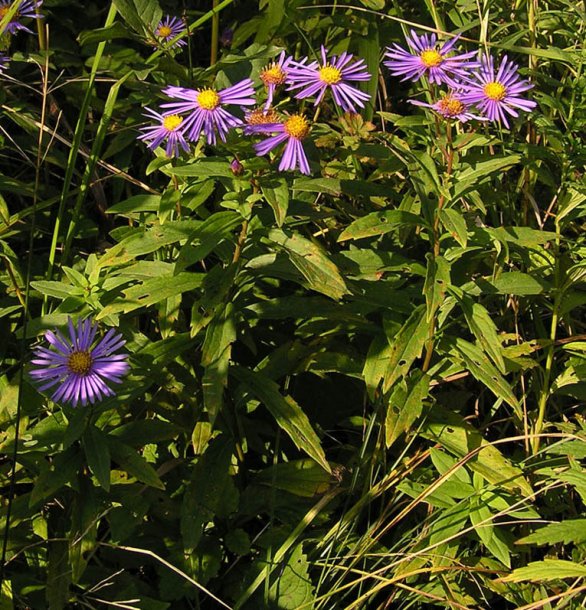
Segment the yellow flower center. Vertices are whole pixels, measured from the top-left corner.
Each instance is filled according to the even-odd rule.
[[[465,109],[465,105],[459,100],[450,96],[446,96],[439,101],[438,105],[441,113],[447,116],[451,117],[455,117],[462,113]]]
[[[285,121],[284,125],[285,131],[292,137],[301,140],[306,137],[309,131],[309,124],[306,118],[302,115],[298,114],[294,114],[289,118]]]
[[[420,53],[420,57],[421,61],[425,67],[430,68],[437,67],[443,62],[443,58],[441,54],[436,50],[432,49],[427,49]]]
[[[319,70],[319,77],[321,81],[328,85],[332,85],[336,84],[342,80],[342,75],[340,70],[330,65],[323,66]]]
[[[507,91],[506,87],[502,84],[498,82],[488,82],[484,87],[484,92],[487,97],[492,100],[496,101],[500,101],[504,99],[506,95]]]
[[[158,28],[157,32],[157,36],[162,37],[160,38],[165,38],[169,37],[172,33],[172,29],[169,26],[163,25]]]
[[[284,84],[286,80],[286,74],[284,70],[279,66],[274,63],[267,67],[261,72],[260,77],[265,86],[274,85],[276,86]]]
[[[83,376],[87,375],[90,372],[92,363],[92,356],[86,351],[74,351],[68,358],[67,366],[72,373]]]
[[[262,108],[258,108],[247,113],[245,119],[248,125],[256,125],[265,124],[276,123],[280,122],[278,114],[276,113],[274,109],[270,108],[266,111]]]
[[[197,103],[202,109],[210,111],[216,109],[220,104],[220,96],[215,90],[207,88],[200,91],[197,96]]]
[[[163,118],[163,126],[166,130],[170,131],[174,131],[180,126],[183,121],[183,117],[176,115],[170,115]]]

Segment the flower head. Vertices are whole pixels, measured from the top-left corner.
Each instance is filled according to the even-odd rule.
[[[42,0],[23,0],[9,22],[5,27],[4,31],[10,34],[14,34],[20,30],[33,34],[33,32],[20,22],[20,19],[25,18],[29,18],[38,19],[43,17],[37,11],[40,7],[42,3]],[[14,1],[8,0],[0,0],[0,21],[7,15],[14,4]]]
[[[479,70],[472,73],[461,88],[461,100],[466,104],[473,104],[487,116],[489,120],[502,122],[508,129],[509,125],[507,115],[518,117],[518,110],[529,112],[535,108],[536,102],[525,99],[519,95],[534,87],[529,81],[522,80],[518,74],[518,66],[505,55],[497,70],[492,57],[486,56],[482,58]]]
[[[298,90],[295,96],[298,100],[316,95],[315,105],[319,104],[323,98],[326,91],[330,89],[335,102],[344,111],[357,112],[356,107],[364,108],[364,103],[370,99],[370,95],[355,88],[348,82],[369,81],[372,75],[367,71],[364,60],[353,61],[353,55],[345,52],[338,56],[334,56],[329,60],[327,56],[327,51],[323,45],[321,51],[322,64],[316,61],[307,64],[305,59],[300,62],[291,62],[288,74],[289,90],[293,91]]]
[[[302,145],[302,140],[309,134],[310,126],[306,118],[300,114],[294,114],[286,118],[283,122],[252,125],[247,128],[248,133],[259,134],[276,134],[259,143],[255,144],[256,155],[265,155],[280,144],[286,142],[281,161],[279,165],[279,170],[295,170],[298,166],[300,173],[310,174],[309,164]]]
[[[469,106],[463,102],[460,95],[456,93],[448,93],[435,103],[431,104],[416,100],[408,100],[412,104],[433,109],[445,119],[454,119],[463,123],[473,119],[486,121],[486,117],[480,116],[469,112]]]
[[[114,354],[125,342],[120,334],[111,329],[99,340],[95,341],[98,325],[87,319],[78,321],[76,327],[69,317],[68,326],[69,334],[68,338],[58,331],[46,331],[45,336],[51,348],[37,347],[34,351],[34,358],[31,363],[37,367],[30,373],[34,380],[40,384],[39,391],[43,391],[58,384],[58,388],[54,392],[51,399],[56,402],[72,403],[74,407],[79,403],[84,406],[115,394],[105,382],[121,383],[121,377],[127,373],[130,367],[126,361],[127,353]]]
[[[168,109],[166,115],[187,113],[183,126],[183,132],[190,140],[194,141],[198,139],[202,131],[205,133],[208,144],[216,144],[216,131],[224,142],[226,139],[226,135],[229,129],[241,125],[242,121],[225,110],[222,106],[229,104],[244,106],[255,104],[253,84],[251,79],[244,79],[238,83],[220,91],[210,88],[196,90],[172,86],[166,88],[163,92],[170,97],[181,101],[162,104],[162,107]]]
[[[184,137],[183,117],[177,114],[167,115],[163,115],[149,108],[145,108],[145,115],[155,119],[158,123],[155,125],[151,125],[141,128],[142,134],[137,138],[146,142],[149,149],[153,150],[159,146],[163,141],[167,140],[167,144],[165,149],[167,157],[174,157],[179,156],[181,149],[188,153],[189,147]]]
[[[388,47],[385,56],[389,59],[382,63],[390,69],[392,76],[404,76],[403,80],[417,80],[426,75],[431,83],[441,84],[446,83],[453,86],[455,83],[454,78],[464,78],[471,69],[478,67],[478,62],[470,60],[477,52],[470,52],[448,57],[460,36],[456,36],[439,48],[436,34],[418,36],[412,29],[411,36],[405,37],[410,50],[406,50],[394,43],[392,47]]]
[[[263,69],[260,74],[260,78],[267,90],[267,100],[264,107],[267,111],[271,106],[273,101],[274,93],[277,87],[286,83],[288,75],[288,66],[294,60],[290,57],[287,57],[284,50],[280,55],[277,61],[270,64]]]
[[[155,30],[155,34],[157,41],[165,45],[169,43],[176,37],[187,31],[183,22],[180,18],[168,15],[160,21]],[[179,47],[184,46],[188,43],[185,40],[181,39],[169,46],[174,47]]]

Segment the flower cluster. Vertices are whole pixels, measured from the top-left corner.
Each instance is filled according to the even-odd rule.
[[[534,101],[525,99],[520,95],[532,88],[531,84],[521,79],[518,73],[518,66],[505,55],[498,67],[490,55],[482,55],[479,61],[472,59],[478,55],[476,51],[458,54],[453,54],[459,35],[440,47],[435,34],[418,36],[413,30],[406,39],[409,50],[404,49],[395,44],[387,49],[385,56],[389,59],[384,62],[394,76],[403,76],[403,80],[418,80],[424,76],[434,85],[447,85],[449,89],[439,100],[431,104],[411,100],[411,103],[432,108],[445,118],[465,122],[471,119],[495,121],[509,127],[508,116],[518,117],[518,110],[530,112],[537,105]]]
[[[120,383],[122,378],[128,371],[130,367],[125,353],[114,353],[126,343],[120,334],[111,329],[99,340],[95,341],[98,325],[87,319],[78,321],[77,327],[69,317],[68,326],[68,338],[59,331],[46,331],[45,336],[50,348],[40,347],[35,348],[32,363],[36,368],[29,374],[39,385],[39,392],[57,385],[57,389],[52,394],[51,399],[56,402],[70,403],[74,406],[92,404],[114,394],[106,382]]]
[[[147,116],[157,123],[142,128],[141,138],[152,150],[164,143],[167,156],[176,156],[189,150],[189,142],[196,142],[203,132],[208,144],[216,144],[217,136],[225,143],[228,130],[243,126],[245,135],[266,136],[265,140],[254,144],[257,155],[265,155],[284,143],[279,169],[309,173],[309,163],[302,143],[312,128],[304,113],[296,112],[279,114],[273,107],[279,88],[283,88],[298,100],[313,99],[315,107],[329,95],[341,112],[358,113],[370,99],[370,95],[357,87],[356,83],[366,83],[372,79],[364,60],[347,53],[330,56],[322,45],[318,59],[311,61],[307,56],[297,61],[283,52],[260,72],[259,77],[266,92],[264,102],[254,110],[246,112],[245,121],[228,110],[228,106],[240,106],[240,113],[257,102],[252,79],[245,79],[223,90],[210,88],[194,89],[172,86],[165,88],[162,92],[173,100],[162,104],[160,112],[147,108]],[[435,34],[419,35],[413,31],[406,38],[408,50],[394,44],[386,50],[384,64],[392,74],[406,80],[426,79],[433,85],[445,85],[448,89],[433,103],[409,100],[414,104],[431,108],[446,119],[458,120],[463,123],[471,120],[496,121],[509,128],[509,117],[517,117],[519,111],[531,111],[537,104],[521,96],[533,86],[518,75],[518,67],[505,56],[497,67],[491,56],[483,55],[478,59],[478,51],[457,52],[458,35],[442,45]],[[168,17],[158,26],[157,35],[168,40],[179,34],[180,23]]]
[[[343,111],[355,112],[370,99],[370,95],[356,88],[352,83],[369,81],[371,77],[362,59],[355,60],[353,55],[346,53],[336,56],[328,57],[327,49],[322,46],[320,51],[321,61],[311,61],[306,57],[297,61],[282,52],[276,60],[265,67],[260,73],[260,79],[266,91],[266,99],[261,107],[246,113],[245,134],[271,136],[254,146],[257,153],[263,156],[284,142],[283,155],[279,166],[281,170],[298,170],[309,175],[309,164],[302,142],[310,132],[310,123],[302,113],[294,113],[281,115],[272,108],[278,88],[283,87],[294,93],[295,99],[315,98],[314,105],[319,105],[330,90],[334,103]],[[245,125],[241,119],[227,110],[226,106],[232,105],[245,107],[257,105],[256,95],[252,79],[245,79],[223,90],[207,88],[197,90],[171,86],[164,89],[163,93],[174,101],[163,103],[160,112],[147,108],[148,117],[156,119],[156,124],[142,128],[141,138],[152,149],[156,148],[166,140],[166,155],[177,156],[181,150],[188,151],[188,142],[197,141],[203,132],[208,144],[215,144],[218,136],[224,142],[229,129]]]

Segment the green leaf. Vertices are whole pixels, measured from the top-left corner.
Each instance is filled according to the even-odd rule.
[[[464,313],[468,326],[486,353],[497,367],[501,373],[505,373],[505,366],[502,353],[503,351],[502,345],[498,335],[498,330],[486,308],[480,304],[473,301],[469,296],[463,296],[460,300],[460,304]]]
[[[327,461],[319,439],[308,418],[296,401],[290,396],[285,397],[279,392],[279,387],[275,382],[261,374],[241,367],[233,367],[234,376],[259,400],[264,404],[273,416],[278,424],[289,436],[298,449],[305,452],[330,474],[331,468]]]
[[[444,227],[459,244],[465,249],[467,245],[467,226],[464,218],[461,213],[453,208],[443,208],[440,213],[440,218]]]
[[[484,352],[477,346],[463,339],[458,337],[454,338],[446,338],[445,342],[449,347],[449,352],[461,361],[463,365],[476,379],[482,383],[498,397],[505,401],[514,409],[517,416],[522,420],[523,416],[519,403],[510,386],[500,373],[490,361]]]
[[[197,547],[203,533],[204,526],[216,517],[226,517],[236,510],[238,503],[238,494],[230,473],[234,446],[232,441],[224,434],[212,440],[193,468],[188,486],[184,494],[181,512],[181,530],[183,545],[186,552],[190,552]]]
[[[132,448],[108,435],[107,439],[112,459],[119,464],[120,468],[144,484],[161,490],[165,488],[163,483],[154,469],[147,461]]]
[[[123,291],[124,298],[117,300],[103,308],[96,317],[97,321],[115,313],[127,313],[143,307],[149,307],[171,297],[193,290],[201,285],[205,275],[197,273],[181,272],[175,275],[168,275],[147,280]]]
[[[315,607],[313,602],[314,598],[313,584],[309,574],[309,565],[307,558],[302,549],[302,544],[298,544],[289,555],[287,563],[278,570],[278,575],[271,577],[272,583],[269,588],[267,597],[271,607],[281,610],[296,610],[302,607],[311,610]],[[262,561],[257,562],[262,565]]]
[[[29,507],[33,507],[39,502],[51,496],[60,489],[75,478],[82,463],[82,458],[80,453],[76,448],[72,447],[55,456],[54,460],[50,467],[46,466],[38,477],[30,495],[29,502]]]
[[[586,566],[572,561],[553,559],[545,559],[542,561],[531,562],[526,566],[515,569],[511,574],[501,579],[504,582],[515,582],[530,581],[543,582],[560,579],[569,578],[586,578]]]
[[[389,361],[393,352],[393,348],[385,336],[381,334],[375,337],[370,345],[362,373],[366,387],[370,400],[374,401],[377,389],[387,370]]]
[[[429,334],[429,323],[426,319],[426,307],[420,304],[412,313],[393,339],[389,339],[392,348],[387,366],[383,387],[383,392],[387,392],[399,378],[406,376],[416,358],[420,357],[426,340]]]
[[[303,459],[274,465],[264,469],[255,477],[255,482],[270,486],[276,489],[283,490],[301,497],[311,497],[327,492],[332,482],[332,476],[313,460]]]
[[[502,273],[497,279],[479,278],[474,281],[484,294],[499,294],[524,296],[541,294],[547,286],[545,282],[526,273],[513,271],[513,272]]]
[[[31,287],[45,295],[61,299],[65,299],[72,296],[80,296],[84,294],[84,290],[80,287],[56,281],[51,281],[41,280],[39,281],[31,281]]]
[[[215,317],[209,325],[206,331],[206,335],[202,350],[202,364],[205,368],[202,385],[204,404],[208,412],[208,416],[212,426],[223,404],[223,393],[227,382],[232,343],[236,340],[236,328],[233,316],[233,305],[228,303],[221,314]]]
[[[348,292],[346,285],[338,269],[319,245],[302,237],[296,233],[289,235],[279,229],[269,231],[269,238],[285,250],[293,264],[305,278],[310,288],[334,299],[338,300]]]
[[[437,310],[444,302],[446,291],[451,284],[450,271],[450,266],[447,260],[441,256],[434,256],[428,253],[427,258],[427,265],[426,276],[423,290],[426,300],[426,320],[429,324],[434,317]]]
[[[510,555],[510,549],[500,529],[493,522],[493,516],[489,507],[483,501],[482,496],[471,498],[470,513],[470,519],[479,538],[493,556],[510,569],[511,564]]]
[[[455,199],[462,196],[472,190],[476,190],[479,185],[491,179],[492,175],[518,164],[521,160],[521,155],[515,154],[499,158],[492,158],[488,160],[479,162],[465,169],[454,174],[454,187],[453,198]]]
[[[88,44],[95,44],[101,42],[123,38],[130,39],[130,31],[120,22],[117,22],[105,27],[88,30],[84,30],[79,33],[78,38],[80,46],[84,46]],[[105,211],[110,214],[110,209]]]
[[[88,427],[83,436],[83,444],[88,466],[98,481],[100,485],[105,491],[109,491],[110,487],[110,468],[111,462],[107,436],[93,425]]]
[[[360,239],[385,234],[406,225],[419,226],[425,224],[423,218],[412,213],[401,210],[390,210],[386,211],[378,212],[368,214],[354,221],[342,232],[338,238],[339,242],[351,239]]]
[[[386,447],[389,448],[400,436],[400,435],[409,431],[412,425],[420,415],[423,408],[423,401],[428,395],[430,379],[426,374],[422,374],[418,371],[414,371],[412,376],[406,380],[399,382],[394,389],[388,403],[385,424],[385,437]]]
[[[113,0],[114,5],[123,18],[138,34],[145,35],[145,25],[147,30],[154,31],[162,16],[162,12],[156,0]]]
[[[477,472],[488,481],[496,485],[500,485],[513,492],[517,493],[521,492],[525,496],[530,496],[533,492],[529,484],[524,478],[521,470],[515,466],[495,447],[486,441],[478,431],[464,420],[459,414],[447,410],[436,403],[429,413],[422,426],[420,433],[424,438],[438,443],[455,456],[461,458],[471,456],[466,463],[473,471]]]
[[[531,544],[542,545],[547,544],[552,545],[562,543],[566,545],[571,544],[582,544],[586,542],[586,519],[571,519],[558,523],[552,523],[547,525],[532,533],[517,540],[515,544]]]
[[[282,226],[286,217],[289,204],[289,187],[285,178],[275,178],[269,181],[265,180],[261,181],[261,190],[266,200],[273,210],[278,228]]]

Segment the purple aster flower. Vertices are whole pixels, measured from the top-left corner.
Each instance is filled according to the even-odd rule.
[[[463,123],[473,119],[487,121],[486,117],[476,115],[468,111],[470,107],[461,100],[461,96],[456,93],[447,93],[439,100],[432,104],[427,103],[417,100],[407,100],[412,104],[419,106],[431,108],[446,119],[455,119]]]
[[[221,91],[209,88],[197,90],[171,86],[162,91],[170,97],[181,101],[162,104],[163,108],[170,109],[166,114],[174,114],[189,113],[185,119],[183,131],[188,134],[188,139],[194,141],[198,139],[202,131],[206,134],[208,144],[216,144],[216,131],[218,132],[222,141],[226,141],[226,135],[229,129],[241,125],[243,121],[225,110],[221,105],[230,104],[246,106],[255,104],[253,84],[251,79],[245,79]]]
[[[244,172],[244,167],[240,161],[236,158],[231,161],[230,165],[230,169],[233,175],[239,177],[237,176],[241,176]]]
[[[270,123],[251,125],[247,126],[247,132],[255,134],[263,134],[272,133],[276,134],[259,143],[255,144],[255,149],[258,156],[265,155],[281,143],[286,142],[281,161],[279,165],[279,170],[294,170],[298,167],[300,172],[308,175],[310,171],[308,161],[301,142],[307,135],[310,129],[308,121],[303,115],[293,114],[281,123]]]
[[[181,149],[189,153],[189,146],[184,137],[184,129],[182,125],[184,121],[183,117],[176,114],[168,115],[162,115],[155,111],[149,108],[145,108],[146,116],[156,119],[157,124],[143,127],[139,130],[145,132],[137,138],[146,142],[149,149],[153,150],[159,146],[165,139],[167,140],[166,153],[167,157],[178,157]]]
[[[277,87],[286,83],[288,75],[288,66],[294,60],[290,57],[286,57],[285,51],[282,51],[277,61],[272,63],[264,68],[260,74],[260,78],[267,89],[267,100],[263,109],[267,110],[271,107],[275,91]]]
[[[11,19],[5,27],[4,31],[12,35],[21,30],[32,34],[33,32],[21,23],[19,19],[28,18],[38,19],[43,17],[37,11],[40,7],[42,3],[42,0],[23,0]],[[0,21],[7,15],[14,3],[12,0],[0,0]]]
[[[529,81],[522,80],[518,74],[518,66],[505,55],[498,69],[495,69],[493,58],[489,56],[482,57],[480,68],[477,72],[473,72],[462,86],[461,99],[465,104],[473,104],[487,116],[489,120],[501,122],[508,128],[507,114],[514,117],[518,116],[517,109],[528,113],[536,107],[536,102],[525,99],[519,95],[534,87]]]
[[[34,351],[34,358],[32,362],[37,368],[30,373],[34,380],[40,384],[39,391],[43,391],[58,384],[58,388],[54,392],[51,399],[56,402],[72,403],[75,408],[80,401],[82,406],[86,406],[88,402],[92,404],[115,394],[105,382],[121,383],[121,377],[127,373],[130,367],[126,360],[128,354],[114,354],[125,342],[121,335],[111,328],[99,341],[95,341],[98,325],[89,320],[79,320],[76,328],[69,317],[68,325],[69,337],[67,338],[59,331],[46,331],[45,337],[53,349],[38,346]]]
[[[294,95],[298,100],[317,95],[314,106],[320,103],[327,89],[331,89],[335,103],[344,111],[357,112],[356,107],[364,108],[364,103],[370,99],[370,95],[355,88],[347,83],[357,81],[370,81],[371,75],[366,69],[365,60],[352,61],[354,56],[345,52],[338,56],[334,56],[328,61],[326,48],[322,44],[321,49],[322,63],[314,62],[306,64],[306,58],[300,62],[292,62],[288,73],[289,91],[300,90]]]
[[[168,15],[160,21],[155,30],[155,35],[158,41],[164,45],[166,45],[177,36],[186,32],[185,26],[183,22],[180,18]],[[188,43],[185,40],[181,39],[170,45],[171,48],[184,46]]]
[[[411,37],[407,36],[406,40],[411,50],[407,51],[396,44],[387,48],[385,55],[389,60],[382,63],[390,69],[392,76],[404,76],[403,80],[411,80],[415,81],[426,75],[431,83],[441,84],[446,83],[453,86],[455,83],[454,78],[465,78],[471,69],[478,67],[480,63],[469,60],[476,55],[475,51],[449,57],[447,56],[452,50],[460,36],[456,36],[439,48],[436,34],[418,36],[412,29]]]

